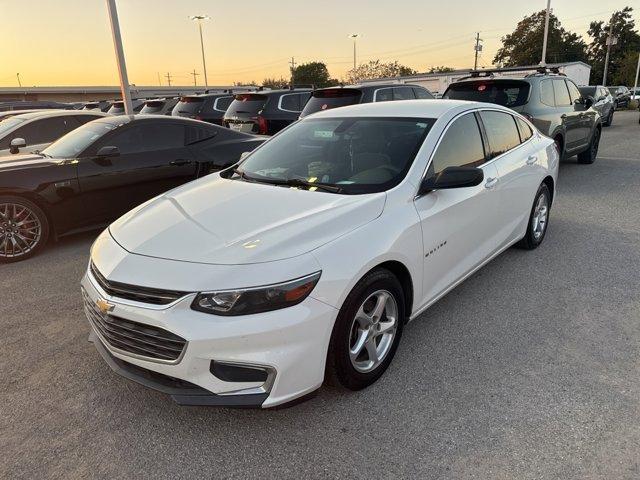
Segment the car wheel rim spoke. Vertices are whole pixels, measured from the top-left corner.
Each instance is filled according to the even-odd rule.
[[[38,244],[41,238],[42,232],[42,227],[40,221],[34,212],[28,207],[23,205],[12,203],[0,203],[0,257],[9,258],[16,258],[27,254],[33,250]]]
[[[370,372],[379,366],[386,357],[393,343],[397,329],[398,315],[398,308],[394,297],[390,292],[383,290],[378,290],[367,297],[358,310],[352,322],[349,340],[349,354],[352,365],[356,370],[362,373]]]
[[[547,223],[548,211],[548,203],[547,198],[544,194],[539,197],[534,210],[534,214],[532,218],[532,224],[531,226],[533,234],[535,240],[539,240],[544,234],[546,227]]]

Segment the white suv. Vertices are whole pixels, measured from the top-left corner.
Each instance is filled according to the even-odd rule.
[[[314,114],[290,126],[245,157],[235,168],[213,174],[159,196],[120,218],[99,236],[91,250],[91,262],[81,285],[96,347],[113,369],[133,380],[169,394],[180,404],[230,405],[272,407],[302,397],[320,387],[327,374],[348,389],[363,389],[381,376],[393,358],[405,325],[472,273],[516,242],[531,250],[544,240],[556,184],[559,156],[552,140],[538,133],[524,117],[504,107],[463,101],[415,101],[356,105]]]

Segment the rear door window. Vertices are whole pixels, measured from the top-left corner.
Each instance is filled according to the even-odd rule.
[[[475,167],[485,163],[485,153],[482,139],[477,121],[475,115],[470,113],[456,119],[450,126],[445,133],[433,156],[428,175],[438,174],[448,167],[455,167],[464,166]]]
[[[564,79],[554,79],[553,84],[555,96],[555,100],[556,106],[571,106],[571,100],[567,86]]]
[[[523,120],[521,118],[515,117],[517,126],[520,136],[521,142],[524,142],[531,138],[533,134],[531,127]]]
[[[110,138],[105,140],[104,145],[114,146],[118,147],[120,154],[129,154],[163,150],[183,147],[185,138],[184,126],[176,124],[157,124],[135,125],[120,133]]]
[[[204,104],[204,97],[186,96],[180,98],[180,100],[174,108],[177,113],[189,114],[194,115],[200,113],[201,110]]]
[[[404,100],[415,99],[412,87],[395,87],[393,90],[393,100]]]
[[[504,112],[490,111],[482,111],[480,114],[488,139],[490,154],[490,158],[494,158],[507,152],[520,144],[520,136],[513,116]]]
[[[547,79],[540,82],[540,102],[548,106],[555,107],[555,98],[552,80]]]
[[[392,101],[393,99],[393,88],[383,88],[375,91],[374,96],[374,102]]]
[[[417,99],[432,99],[434,98],[426,89],[415,87],[413,87],[414,94]]]
[[[280,109],[287,111],[296,112],[301,111],[300,100],[300,96],[297,94],[287,94],[281,96],[280,101]]]
[[[493,103],[511,108],[527,104],[530,88],[529,82],[513,80],[496,81],[490,80],[481,80],[479,81],[463,81],[450,85],[443,98]]]

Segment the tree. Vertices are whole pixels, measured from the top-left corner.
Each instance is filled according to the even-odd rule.
[[[454,69],[450,67],[444,66],[434,66],[429,69],[427,73],[445,73],[454,71]]]
[[[289,87],[289,80],[282,78],[278,79],[274,78],[265,78],[262,82],[262,86],[273,89],[283,89]]]
[[[591,84],[601,84],[603,80],[604,64],[607,46],[606,42],[609,35],[609,26],[613,26],[612,33],[617,39],[617,43],[611,46],[607,79],[608,84],[632,84],[635,74],[635,66],[630,76],[628,66],[630,53],[636,52],[635,58],[637,62],[637,53],[640,48],[640,36],[635,28],[635,23],[632,17],[633,8],[626,7],[621,10],[614,12],[609,22],[599,21],[591,22],[588,34],[592,39],[588,49],[589,57],[592,67]]]
[[[537,65],[541,62],[546,10],[542,10],[526,17],[518,23],[515,29],[512,33],[502,37],[502,46],[498,51],[493,62],[503,66],[514,66]],[[587,60],[586,45],[580,36],[564,29],[556,16],[551,13],[549,21],[549,28],[546,61],[552,63]]]
[[[313,85],[319,88],[331,86],[339,84],[338,80],[330,78],[330,76],[326,64],[322,62],[311,62],[302,64],[292,70],[292,79],[294,85]]]
[[[417,73],[416,71],[409,67],[400,64],[396,61],[392,62],[382,62],[379,60],[372,60],[365,64],[360,65],[356,68],[352,69],[347,72],[347,81],[350,83],[356,83],[366,79],[385,78],[409,75]]]

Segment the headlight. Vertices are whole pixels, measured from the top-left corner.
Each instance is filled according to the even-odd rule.
[[[192,302],[191,309],[207,313],[226,316],[232,316],[252,314],[275,310],[295,305],[303,301],[311,292],[319,280],[321,272],[317,272],[306,276],[282,283],[252,288],[199,293]]]

